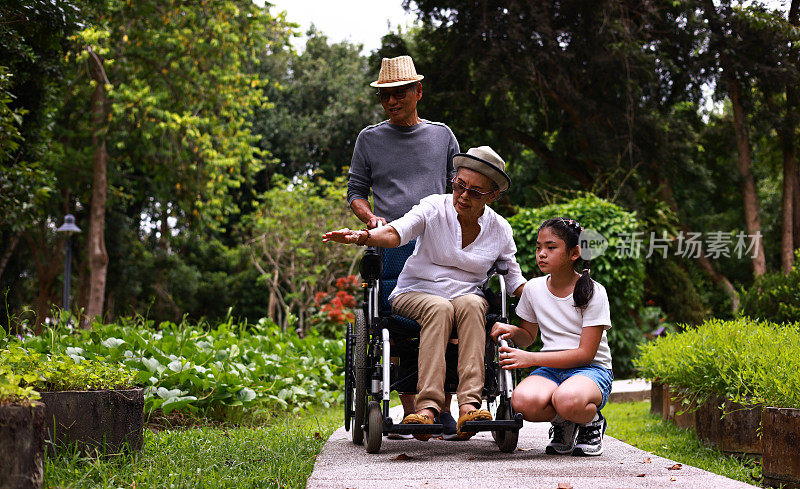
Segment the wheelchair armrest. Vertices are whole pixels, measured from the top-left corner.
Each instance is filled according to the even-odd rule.
[[[487,278],[491,278],[494,274],[501,275],[507,275],[509,270],[507,262],[502,261],[496,261],[492,266],[487,272]]]
[[[508,265],[506,262],[502,261],[498,261],[496,264],[497,272],[498,275],[507,275],[509,271]]]

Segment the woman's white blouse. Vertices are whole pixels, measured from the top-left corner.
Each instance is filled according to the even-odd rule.
[[[480,231],[476,239],[462,250],[462,232],[453,203],[452,194],[434,194],[423,199],[402,217],[388,224],[400,234],[401,246],[417,237],[414,251],[405,264],[394,290],[389,297],[389,302],[400,294],[408,292],[423,292],[443,297],[449,300],[468,294],[481,294],[480,285],[485,281],[487,271],[499,258],[509,265],[509,273],[504,277],[508,294],[526,282],[515,258],[516,248],[511,227],[506,220],[487,206],[478,220]]]

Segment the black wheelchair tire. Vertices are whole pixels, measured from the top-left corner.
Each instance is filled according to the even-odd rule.
[[[518,430],[508,431],[503,431],[500,430],[491,432],[501,452],[508,453],[514,452],[517,449],[519,432]],[[508,401],[503,401],[502,400],[497,412],[496,419],[503,420],[509,420],[513,419],[513,411]]]
[[[352,442],[357,445],[361,445],[364,440],[364,434],[363,427],[365,423],[365,415],[367,400],[367,385],[368,381],[367,360],[367,351],[369,338],[369,334],[365,317],[363,310],[358,309],[355,311],[354,328],[354,343],[353,347],[354,367],[354,382],[355,383],[351,435]]]
[[[353,331],[353,327],[352,323],[348,323],[346,335],[346,344],[344,364],[345,365],[344,408],[344,426],[346,431],[351,430],[351,421],[353,414],[354,369],[353,354],[354,340]]]
[[[372,454],[379,452],[383,435],[383,418],[379,402],[374,401],[370,401],[368,405],[368,421],[366,426],[367,428],[364,434],[366,452]]]

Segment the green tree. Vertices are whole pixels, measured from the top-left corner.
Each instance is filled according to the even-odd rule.
[[[314,303],[315,292],[326,289],[337,278],[347,275],[354,267],[360,248],[332,243],[322,243],[322,235],[327,231],[344,227],[355,228],[360,224],[348,207],[346,200],[346,185],[343,177],[333,180],[296,178],[291,181],[277,175],[271,189],[261,195],[259,210],[245,220],[243,229],[251,237],[247,242],[252,262],[269,290],[267,314],[285,329],[291,325],[291,316],[296,316],[298,332],[304,332],[307,327],[306,313]]]
[[[381,116],[380,107],[373,95],[374,90],[368,86],[376,71],[367,63],[368,59],[360,54],[361,46],[345,42],[329,43],[327,37],[312,26],[308,33],[304,51],[300,54],[290,52],[280,56],[265,54],[259,70],[270,82],[263,90],[270,103],[269,107],[257,111],[254,117],[254,131],[262,136],[260,146],[276,158],[279,163],[274,171],[289,176],[318,170],[327,178],[334,178],[349,166],[356,137],[362,128],[378,121]]]
[[[88,236],[85,247],[89,265],[88,292],[85,302],[87,319],[103,313],[108,260],[105,242],[107,191],[111,189],[111,205],[126,205],[126,213],[160,222],[159,234],[165,248],[173,230],[167,220],[174,217],[176,232],[194,226],[198,229],[219,229],[238,209],[230,191],[241,186],[259,169],[261,153],[255,145],[258,138],[251,133],[249,118],[254,108],[266,103],[258,89],[265,81],[250,69],[269,45],[284,46],[288,29],[265,9],[244,0],[214,5],[199,0],[192,2],[109,2],[75,38],[75,50],[69,57],[75,79],[59,114],[59,139],[65,153],[72,155],[80,176],[72,179],[77,202],[89,203]],[[91,179],[81,178],[91,160]]]

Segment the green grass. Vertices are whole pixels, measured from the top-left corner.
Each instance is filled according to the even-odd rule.
[[[139,489],[150,488],[237,488],[258,487],[303,488],[312,471],[316,457],[329,435],[343,423],[343,415],[340,406],[306,411],[293,415],[281,415],[264,424],[229,426],[204,426],[156,431],[146,430],[142,453],[101,459],[89,458],[72,453],[65,453],[46,461],[44,487],[74,488],[95,487],[103,488],[132,487]]]
[[[761,467],[759,462],[726,455],[718,450],[710,448],[703,444],[692,429],[684,430],[651,414],[649,401],[631,403],[610,403],[602,410],[608,421],[608,429],[607,434],[645,451],[733,479],[752,484],[757,483],[761,478]]]

